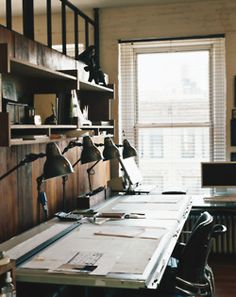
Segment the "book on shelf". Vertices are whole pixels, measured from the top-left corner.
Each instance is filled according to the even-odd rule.
[[[49,139],[49,136],[47,135],[21,135],[23,136],[19,136],[24,140],[41,140],[45,139],[45,140]]]

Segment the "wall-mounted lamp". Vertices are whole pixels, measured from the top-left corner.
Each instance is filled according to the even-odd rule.
[[[103,154],[104,158],[108,160],[115,159],[119,159],[120,157],[119,147],[123,147],[122,155],[123,159],[130,158],[128,157],[133,157],[137,156],[137,152],[135,148],[134,147],[130,145],[129,141],[126,139],[123,140],[123,144],[114,144],[113,140],[109,137],[106,137],[104,140],[104,150]]]
[[[104,147],[103,154],[104,160],[120,159],[120,152],[118,148],[114,143],[112,139],[110,137],[106,137],[104,140]]]
[[[40,186],[42,182],[50,178],[52,178],[69,174],[74,172],[72,167],[70,163],[65,157],[61,155],[59,147],[54,143],[48,143],[46,147],[46,153],[32,154],[27,154],[23,160],[22,160],[14,167],[1,176],[0,175],[0,180],[4,179],[6,177],[14,171],[19,168],[40,158],[46,157],[46,160],[44,164],[43,173],[38,179],[37,177],[38,191],[38,197],[39,199],[42,195],[40,191]],[[45,203],[44,209],[45,211],[45,216],[47,219],[47,213],[46,196],[44,192],[45,199],[44,197]]]
[[[123,154],[123,159],[125,159],[131,157],[135,157],[137,156],[137,152],[135,148],[134,147],[130,145],[129,141],[126,139],[124,139],[123,142],[123,151],[122,156]]]
[[[95,173],[94,172],[93,169],[102,158],[101,152],[99,150],[95,145],[93,142],[91,137],[89,136],[85,136],[83,139],[83,151],[82,149],[80,160],[81,160],[81,164],[87,164],[85,163],[95,162],[91,167],[87,169],[88,178],[89,184],[89,189],[91,193],[92,191],[91,179],[90,176]]]
[[[62,177],[66,179],[67,175],[73,173],[74,173],[74,171],[71,164],[67,158],[63,156],[61,152],[59,147],[54,143],[48,143],[46,147],[46,155],[45,153],[46,159],[43,169],[43,174],[37,178],[37,179],[38,201],[43,207],[45,218],[47,218],[48,212],[47,204],[47,200],[45,192],[41,192],[41,183],[49,179],[57,177]],[[63,190],[63,204],[64,202],[64,188]],[[40,218],[40,213],[39,216]]]
[[[89,182],[89,189],[92,193],[91,176],[94,172],[93,169],[102,158],[104,161],[108,160],[117,159],[120,163],[121,155],[118,147],[123,147],[123,153],[122,151],[123,158],[127,158],[132,157],[137,155],[137,152],[134,147],[131,146],[127,139],[124,140],[122,145],[115,145],[111,137],[104,137],[104,143],[94,144],[90,136],[83,136],[83,143],[75,141],[71,141],[68,146],[64,148],[62,154],[75,147],[83,147],[80,158],[73,164],[73,168],[80,162],[84,164],[92,162],[95,162],[91,167],[87,169],[88,178]],[[65,206],[65,187],[66,177],[63,177],[63,194],[64,200],[63,206]],[[103,155],[103,159],[100,151],[96,148],[101,146],[104,146]]]
[[[89,189],[91,193],[92,191],[91,179],[90,176],[94,173],[93,169],[100,160],[102,160],[102,156],[101,153],[97,147],[93,142],[91,137],[89,136],[85,136],[83,137],[83,141],[84,142],[80,143],[76,141],[72,141],[67,145],[69,146],[65,147],[62,153],[63,154],[69,150],[75,147],[83,147],[80,158],[72,165],[73,169],[80,161],[82,165],[83,164],[87,164],[85,163],[95,162],[91,167],[87,169],[88,178],[89,184]],[[65,209],[65,186],[66,178],[63,178],[63,189],[64,196],[63,194],[64,199],[62,200],[64,201],[63,206]]]

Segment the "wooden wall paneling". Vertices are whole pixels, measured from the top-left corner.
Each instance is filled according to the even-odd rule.
[[[88,180],[87,169],[89,168],[89,164],[82,164],[80,163],[76,166],[78,166],[78,189],[79,195],[85,194],[85,193],[89,192],[89,184]]]
[[[61,177],[57,177],[57,178],[50,179],[45,181],[44,184],[44,189],[47,197],[48,205],[48,212],[49,218],[53,217],[54,213],[60,210],[61,212],[62,208],[62,179]]]
[[[0,112],[1,129],[1,133],[0,144],[2,146],[9,146],[10,142],[11,133],[10,132],[9,114],[5,112]]]
[[[18,224],[18,200],[17,177],[17,172],[15,171],[0,181],[0,209],[1,213],[0,218],[0,242],[2,242],[17,234]],[[17,153],[15,147],[13,148],[0,148],[0,175],[4,174],[11,169],[17,164]]]
[[[19,213],[18,232],[22,232],[28,229],[34,225],[33,208],[34,203],[33,205],[32,180],[32,163],[29,163],[22,167],[17,170],[18,192]],[[26,154],[28,154],[32,152],[32,146],[30,145],[21,145],[23,146],[18,146],[16,147],[17,151],[17,155],[18,161],[16,162],[19,162],[25,158]]]
[[[66,184],[65,189],[66,197],[65,204],[66,210],[70,210],[76,207],[76,198],[78,194],[78,164],[74,169],[74,173],[69,175]],[[77,147],[67,151],[64,156],[67,158],[72,165],[79,159],[80,155],[80,151],[81,149]],[[64,148],[68,143],[69,142],[67,142],[62,142],[60,145],[62,152]]]
[[[46,159],[45,157],[37,160],[32,163],[32,209],[34,225],[38,223],[38,219],[39,211],[39,209],[41,214],[42,212],[42,211],[39,204],[38,199],[37,182],[37,178],[43,173],[43,166]],[[38,154],[41,153],[45,153],[45,149],[46,145],[44,144],[34,144],[36,145],[32,145],[32,153]],[[42,190],[41,188],[42,192],[44,188],[44,185],[42,185]]]

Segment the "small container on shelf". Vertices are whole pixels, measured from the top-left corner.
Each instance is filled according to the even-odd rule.
[[[5,283],[3,287],[1,288],[1,292],[2,296],[7,297],[16,297],[16,293],[15,286],[14,286],[10,271],[9,270],[6,274]]]
[[[3,251],[0,251],[0,266],[6,265],[6,264],[10,263],[10,258],[9,257],[5,255]]]

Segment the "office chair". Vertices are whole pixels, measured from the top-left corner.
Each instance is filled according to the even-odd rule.
[[[164,191],[163,190],[162,195],[184,195],[187,193],[184,191]]]
[[[176,267],[167,268],[160,287],[161,292],[165,291],[169,292],[173,290],[181,296],[199,296],[215,297],[215,289],[214,276],[211,268],[207,263],[212,244],[213,239],[226,231],[225,225],[215,224],[212,216],[207,212],[203,212],[199,217],[194,226],[189,238],[186,243],[177,243],[172,255],[176,261]]]

